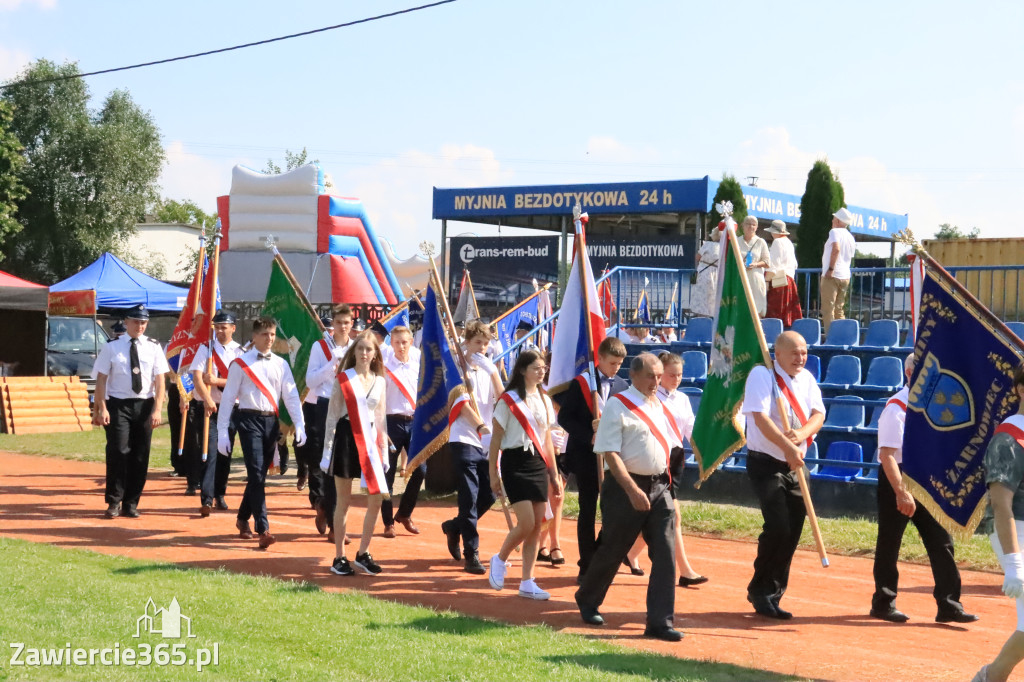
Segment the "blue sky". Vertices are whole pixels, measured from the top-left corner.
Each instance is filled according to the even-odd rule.
[[[113,88],[127,88],[137,103],[152,113],[162,132],[169,159],[161,180],[165,196],[214,208],[215,196],[229,192],[231,167],[238,162],[258,168],[304,145],[332,176],[338,194],[363,198],[376,226],[407,258],[422,239],[439,240],[440,226],[430,219],[431,187],[580,182],[757,175],[761,187],[800,195],[813,160],[826,156],[843,182],[849,203],[910,215],[910,225],[919,236],[930,236],[942,221],[981,229],[983,237],[1019,236],[1012,202],[1024,177],[1024,51],[1019,35],[1024,7],[1018,3],[890,2],[628,2],[459,0],[449,5],[361,26],[216,56],[87,79],[97,104]],[[0,0],[0,78],[8,79],[33,59],[77,60],[83,72],[186,54],[349,21],[417,4],[388,0],[333,2],[62,0]]]

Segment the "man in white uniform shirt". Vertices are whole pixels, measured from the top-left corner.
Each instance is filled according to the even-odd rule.
[[[202,412],[209,416],[209,429],[207,443],[202,443],[202,428],[194,429],[194,442],[192,450],[196,453],[196,460],[192,463],[200,483],[201,493],[201,516],[208,517],[215,502],[218,509],[228,510],[225,495],[231,460],[230,454],[217,456],[217,424],[219,419],[227,420],[229,424],[229,437],[233,443],[235,432],[233,421],[234,404],[226,405],[221,415],[221,398],[230,365],[240,353],[241,346],[232,338],[236,328],[236,319],[233,313],[222,311],[214,315],[213,363],[210,362],[209,346],[205,344],[198,349],[190,366],[195,388],[193,395],[197,413],[195,423],[202,425]]]
[[[384,362],[386,386],[386,427],[390,442],[389,453],[390,468],[385,473],[389,494],[393,491],[393,485],[400,453],[404,448],[408,454],[411,437],[411,429],[416,406],[416,400],[419,375],[419,356],[412,354],[412,333],[406,326],[395,326],[390,333],[392,351]],[[381,517],[385,527],[384,536],[390,538],[395,537],[394,524],[401,523],[409,533],[418,534],[419,530],[411,520],[411,515],[418,497],[418,492],[424,476],[425,464],[418,467],[411,475],[399,506],[398,516],[394,515],[392,499],[382,500]]]
[[[642,535],[648,546],[652,564],[647,593],[647,619],[645,635],[667,641],[680,641],[684,635],[674,628],[675,570],[675,507],[670,490],[669,458],[671,449],[675,443],[665,409],[656,394],[663,370],[662,364],[652,353],[642,353],[633,360],[630,367],[631,387],[608,400],[596,431],[594,450],[603,455],[607,473],[601,491],[602,530],[600,542],[575,595],[582,619],[589,625],[602,625],[605,621],[598,611],[622,561],[638,536]]]
[[[144,305],[137,305],[127,313],[125,323],[127,331],[125,335],[103,346],[93,367],[96,376],[94,425],[106,427],[106,518],[114,518],[119,514],[133,518],[140,516],[137,507],[147,478],[152,429],[160,424],[162,407],[165,392],[164,375],[170,371],[162,348],[155,340],[144,335],[150,315]]]
[[[915,524],[927,552],[935,581],[933,594],[938,606],[936,623],[964,623],[978,621],[977,615],[965,613],[960,601],[961,579],[955,560],[953,542],[949,534],[923,506],[919,506],[904,484],[901,470],[904,428],[910,386],[906,385],[888,400],[878,422],[878,452],[881,471],[878,477],[878,532],[873,570],[875,586],[870,616],[891,622],[902,623],[910,619],[895,607],[899,575],[897,565],[902,540],[908,521]],[[908,384],[914,368],[914,354],[905,358],[905,373]]]
[[[833,214],[832,226],[823,251],[821,281],[820,285],[822,325],[826,333],[834,319],[843,319],[847,292],[851,276],[851,265],[856,249],[855,241],[848,228],[854,218],[846,208],[841,208]]]
[[[753,368],[746,381],[743,408],[746,418],[748,456],[746,464],[747,472],[759,501],[764,521],[747,597],[758,614],[771,618],[789,619],[793,614],[780,608],[779,603],[787,588],[791,562],[801,534],[806,513],[796,472],[802,466],[808,443],[819,431],[824,421],[825,411],[820,390],[813,376],[805,368],[808,347],[802,336],[795,332],[783,332],[775,341],[776,358],[774,372],[763,365]],[[780,400],[786,411],[788,431],[784,428],[779,409]]]
[[[256,532],[259,536],[259,547],[264,550],[277,540],[269,531],[265,493],[266,476],[274,455],[279,434],[278,405],[282,398],[295,427],[295,444],[302,447],[306,439],[300,398],[289,366],[285,360],[271,351],[276,337],[276,321],[266,317],[255,320],[253,327],[253,348],[237,357],[230,366],[222,397],[222,404],[232,405],[237,399],[237,431],[247,471],[247,483],[235,523],[241,538],[250,539],[254,537],[248,521],[254,517]],[[218,453],[230,453],[229,420],[219,420],[218,425]]]
[[[308,478],[310,506],[316,511],[315,526],[321,536],[333,527],[333,520],[336,501],[336,491],[333,480],[320,469],[320,461],[323,451],[325,427],[329,400],[340,364],[351,345],[350,331],[353,325],[353,315],[347,303],[334,308],[331,320],[320,319],[333,339],[333,345],[325,338],[314,343],[311,349],[305,377],[307,392],[302,407],[304,423],[307,429],[307,442],[296,450],[297,459],[305,463],[305,468]]]

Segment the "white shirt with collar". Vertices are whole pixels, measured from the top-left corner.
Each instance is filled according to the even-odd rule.
[[[319,340],[314,343],[309,356],[305,378],[308,391],[304,402],[315,404],[320,398],[329,399],[331,395],[332,381],[336,379],[336,375],[341,361],[353,342],[349,341],[343,345],[337,345],[332,349],[330,358],[324,353],[323,344]]]
[[[776,397],[779,390],[772,372],[766,366],[760,365],[751,370],[745,385],[743,408],[743,414],[767,413],[770,419],[781,432],[783,427]],[[793,393],[805,416],[809,419],[814,412],[825,413],[820,389],[812,374],[804,368],[795,377],[789,378],[777,364],[774,372],[788,381]],[[754,418],[747,418],[746,423],[746,436],[748,449],[765,453],[780,461],[785,461],[785,455],[782,450],[764,435],[757,426]],[[799,423],[794,412],[787,399],[783,395],[782,402],[785,407],[791,428],[799,427]],[[802,452],[806,453],[806,441],[799,446]]]
[[[406,416],[412,416],[415,412],[420,363],[419,357],[410,352],[408,362],[402,362],[392,353],[389,359],[385,360],[385,368],[399,379],[409,392],[413,400],[411,404],[387,372],[385,375],[386,381],[386,396],[387,414],[396,414]]]
[[[897,463],[902,463],[902,450],[906,413],[906,407],[909,397],[909,387],[905,386],[890,398],[879,417],[878,426],[878,447],[895,448],[894,458]]]
[[[668,408],[673,417],[681,435],[687,440],[691,440],[695,417],[688,396],[679,390],[669,391],[659,385],[657,392],[657,396]]]
[[[339,383],[336,378],[332,384],[325,427],[323,455],[330,457],[334,450],[334,444],[337,426],[340,419],[348,416],[348,407]],[[384,412],[386,404],[386,390],[384,377],[376,376],[369,389],[364,395],[367,407],[373,417],[375,430],[379,438],[381,434],[386,434],[386,426],[384,420]],[[353,385],[354,390],[363,390],[358,378]]]
[[[504,432],[501,444],[501,449],[518,448],[524,448],[533,450],[533,442],[504,400],[498,400],[494,409],[493,420],[501,426]],[[532,414],[539,429],[537,435],[542,445],[552,428],[557,426],[556,417],[550,398],[538,390],[533,393],[527,393],[524,403]]]
[[[214,338],[213,343],[215,352],[225,366],[230,368],[231,362],[241,354],[241,345],[232,339],[224,346]],[[197,351],[189,368],[190,372],[200,372],[205,374],[207,367],[207,361],[209,357],[208,344],[203,344]],[[208,387],[215,404],[220,405],[222,392],[219,387]],[[215,362],[213,366],[213,375],[218,378],[226,378],[220,376]],[[198,392],[193,392],[193,398],[201,403],[203,399]]]
[[[666,453],[658,439],[653,435],[649,426],[619,399],[609,399],[602,414],[595,437],[594,452],[598,453],[617,452],[628,473],[639,475],[657,475],[666,471],[668,462]],[[660,401],[655,395],[650,401],[634,387],[630,387],[621,393],[640,406],[650,419],[660,430],[668,443],[672,442],[671,429]]]
[[[481,419],[485,425],[490,426],[493,415],[494,403],[497,397],[494,393],[491,376],[498,374],[498,368],[482,354],[474,354],[468,358],[470,368],[468,374]],[[449,442],[466,443],[487,450],[490,443],[491,434],[479,435],[465,410],[451,426],[449,432]]]
[[[254,383],[236,362],[230,366],[226,384],[223,390],[222,401],[230,404],[237,399],[239,410],[254,410],[264,412],[273,412],[282,399],[295,427],[304,427],[300,400],[295,382],[290,367],[284,359],[271,352],[263,355],[254,348],[242,354],[237,358],[245,363],[269,391],[273,398],[273,404]],[[229,420],[218,420],[218,433],[226,438]]]
[[[839,251],[832,276],[836,279],[847,280],[852,276],[850,268],[856,249],[856,241],[847,227],[833,227],[830,231],[824,249],[822,263],[822,276],[828,271],[831,260],[833,244],[839,244]]]
[[[163,375],[170,371],[163,349],[156,340],[141,334],[137,340],[140,374],[142,381],[141,393],[135,393],[132,389],[132,373],[130,357],[131,337],[126,334],[104,345],[101,349],[94,364],[94,375],[107,375],[106,397],[120,399],[147,399],[155,396],[155,382],[162,379]]]

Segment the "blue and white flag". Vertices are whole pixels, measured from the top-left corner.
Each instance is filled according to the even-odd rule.
[[[1016,399],[1012,387],[1012,376],[1024,356],[1019,340],[1005,332],[994,316],[941,267],[929,260],[921,292],[920,318],[914,350],[916,365],[910,381],[904,434],[903,473],[912,494],[953,536],[969,539],[983,516],[986,489],[983,456],[996,426],[1016,410]]]
[[[651,321],[647,294],[646,290],[642,290],[638,301],[636,311],[634,318],[636,322],[649,325]]]
[[[515,332],[521,321],[527,322],[531,328],[536,327],[539,322],[538,317],[540,299],[538,295],[533,295],[502,315],[495,323],[497,337],[504,350],[509,349],[515,342]],[[503,361],[506,374],[510,373],[513,367],[513,362],[518,353],[510,353],[504,357]],[[535,338],[534,344],[538,343]]]
[[[387,319],[382,321],[382,325],[387,329],[389,333],[397,326],[404,326],[408,328],[410,325],[409,310],[409,306],[404,306],[401,311]]]

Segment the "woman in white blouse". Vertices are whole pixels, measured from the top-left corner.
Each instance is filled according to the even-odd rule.
[[[755,307],[760,317],[766,317],[766,289],[765,272],[771,265],[771,261],[768,246],[764,240],[756,235],[758,224],[757,217],[748,216],[742,221],[743,237],[738,240],[739,250],[744,263]]]
[[[789,328],[795,320],[802,318],[802,311],[799,300],[799,295],[795,281],[796,270],[798,265],[793,243],[790,239],[786,223],[780,220],[774,220],[769,231],[774,237],[769,250],[771,265],[771,269],[767,274],[769,281],[769,289],[767,295],[767,317],[782,319],[784,327]]]
[[[513,369],[507,387],[494,408],[489,456],[489,470],[492,489],[496,496],[500,495],[502,482],[518,523],[507,535],[499,552],[491,558],[489,580],[495,590],[503,589],[508,557],[522,542],[522,578],[518,595],[531,599],[546,600],[551,596],[536,585],[533,574],[550,488],[556,498],[562,495],[561,483],[555,464],[551,430],[557,423],[552,404],[542,387],[546,369],[541,351],[531,349],[521,353]],[[499,450],[501,475],[499,479]]]
[[[338,380],[336,378],[329,401],[324,440],[325,445],[321,466],[333,479],[337,493],[337,502],[334,519],[336,557],[330,570],[339,575],[352,575],[355,571],[345,555],[345,548],[347,515],[351,501],[353,479],[373,476],[371,471],[362,471],[359,454],[349,416],[349,410]],[[363,424],[367,440],[375,443],[382,467],[387,468],[387,434],[385,424],[385,394],[386,388],[382,355],[377,341],[372,332],[365,331],[359,334],[341,362],[339,373],[354,368],[355,376],[350,382],[355,392],[365,398],[366,407],[371,415],[370,424]],[[371,557],[368,550],[382,501],[382,494],[370,494],[368,498],[361,539],[354,563],[364,573],[374,575],[382,570]]]

